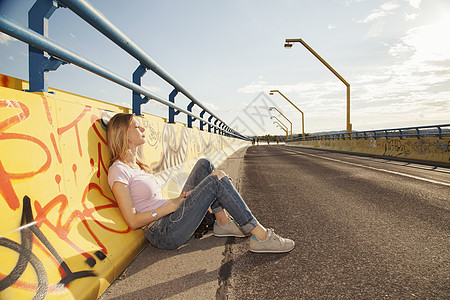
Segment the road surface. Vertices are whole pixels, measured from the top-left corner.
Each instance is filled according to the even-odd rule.
[[[240,192],[254,214],[263,225],[274,228],[278,234],[295,239],[296,247],[290,254],[255,254],[247,251],[248,239],[231,239],[230,261],[220,274],[227,279],[227,296],[231,299],[450,299],[450,169],[403,162],[286,146],[266,145],[247,148],[240,183]]]

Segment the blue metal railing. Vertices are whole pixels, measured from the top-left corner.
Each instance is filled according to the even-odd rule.
[[[206,108],[166,71],[108,20],[86,0],[37,0],[29,12],[29,23],[30,29],[22,26],[2,15],[0,17],[0,31],[24,42],[29,44],[29,71],[30,91],[48,91],[47,76],[48,71],[55,70],[62,64],[71,63],[131,90],[132,90],[133,113],[141,115],[141,105],[152,99],[169,107],[169,123],[175,123],[175,116],[181,112],[187,115],[187,126],[192,127],[192,121],[199,120],[201,131],[207,123],[209,133],[213,127],[215,133],[236,137],[241,139],[250,140],[233,129]],[[133,74],[133,82],[127,80],[75,53],[59,45],[55,42],[47,38],[47,26],[48,20],[55,10],[61,6],[69,8],[132,56],[138,60],[139,65]],[[170,93],[168,101],[141,87],[141,79],[148,69],[151,70],[171,85],[175,89]],[[175,97],[180,92],[191,101],[185,110],[175,104]],[[202,109],[200,116],[193,114],[192,110],[195,105]],[[210,114],[207,120],[202,117],[206,113]],[[44,51],[48,52],[50,57],[44,56]]]
[[[384,139],[395,138],[401,139],[406,138],[415,138],[419,139],[423,137],[436,137],[440,138],[450,136],[450,124],[444,124],[442,125],[436,125],[413,127],[390,129],[386,129],[365,131],[343,132],[328,134],[306,136],[306,138],[300,137],[289,140],[287,142],[316,140],[335,140],[358,139],[366,139],[371,138],[373,139],[386,138]]]

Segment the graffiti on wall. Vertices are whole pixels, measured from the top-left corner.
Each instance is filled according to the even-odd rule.
[[[26,299],[70,298],[86,294],[89,288],[83,278],[89,278],[89,286],[95,290],[92,279],[102,276],[102,270],[114,267],[107,258],[116,259],[126,253],[130,253],[129,262],[145,243],[141,231],[131,231],[121,217],[107,182],[109,155],[106,143],[106,133],[101,118],[105,111],[127,111],[123,108],[68,94],[32,94],[0,87],[0,209],[2,213],[0,220],[0,298]],[[171,179],[172,170],[204,154],[205,149],[213,152],[217,145],[216,135],[184,127],[179,124],[165,124],[162,118],[147,115],[139,120],[147,130],[147,141],[140,153],[142,157],[159,174],[168,174],[166,181]],[[165,189],[174,188],[167,183]],[[229,143],[238,146],[235,141]],[[130,247],[137,248],[130,252]]]
[[[42,263],[33,252],[33,235],[37,238],[57,262],[61,273],[61,280],[55,284],[55,289],[60,290],[75,280],[80,278],[97,276],[94,271],[88,270],[73,272],[64,260],[42,232],[33,217],[30,198],[26,195],[23,200],[23,209],[21,219],[21,228],[20,233],[21,239],[20,244],[14,241],[4,237],[0,238],[0,246],[11,250],[18,253],[19,256],[13,269],[9,274],[3,277],[0,281],[0,291],[4,290],[9,287],[17,283],[30,263],[36,275],[37,283],[33,288],[36,292],[35,293],[34,299],[45,299],[49,289],[47,274]],[[97,250],[96,254],[98,258],[102,260],[106,257],[103,252]],[[25,288],[24,283],[19,281],[19,286]]]
[[[415,138],[408,138],[400,139],[396,138],[386,139],[377,139],[327,140],[313,140],[301,142],[288,143],[291,145],[298,145],[303,147],[322,148],[333,150],[361,153],[390,157],[403,158],[417,160],[437,162],[450,163],[450,139],[447,137],[440,138],[436,137],[424,137],[419,139]]]
[[[117,211],[117,206],[111,195],[100,183],[106,176],[106,162],[108,158],[105,141],[98,117],[90,105],[78,105],[77,109],[72,110],[72,116],[60,121],[55,113],[55,106],[44,96],[30,95],[30,100],[20,100],[15,96],[0,100],[1,117],[0,126],[0,140],[2,144],[0,163],[0,192],[7,209],[2,209],[2,219],[7,222],[1,223],[0,251],[5,262],[0,269],[0,292],[8,295],[14,292],[10,288],[35,293],[35,299],[44,299],[49,291],[59,291],[76,280],[85,277],[92,277],[96,274],[92,269],[98,261],[104,260],[108,254],[108,247],[101,241],[100,229],[116,234],[125,234],[131,231],[124,223],[112,226],[98,216],[109,210]],[[69,264],[60,253],[61,247],[72,256],[78,255],[78,262]],[[36,282],[26,280],[31,276],[24,273],[30,263],[35,273]],[[93,133],[92,145],[86,148],[85,137],[86,130]],[[87,243],[80,243],[78,238],[73,236],[75,231],[84,232]],[[14,252],[19,255],[14,266]],[[86,174],[92,175],[97,180],[91,180]]]
[[[392,157],[405,156],[409,155],[410,153],[403,142],[402,141],[397,139],[392,139],[394,140],[386,140],[384,144],[384,151],[383,155]]]
[[[413,138],[415,139],[405,139],[401,140],[397,139],[387,140],[384,143],[385,150],[383,155],[393,157],[399,157],[408,158],[412,156],[415,157],[421,157],[427,160],[432,160],[445,162],[448,158],[449,155],[450,141],[442,139],[436,138],[423,138],[419,139]]]

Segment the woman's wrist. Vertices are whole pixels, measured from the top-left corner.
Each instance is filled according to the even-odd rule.
[[[178,207],[177,202],[177,198],[173,198],[168,200],[168,205],[170,208],[169,214],[170,213],[175,212]]]

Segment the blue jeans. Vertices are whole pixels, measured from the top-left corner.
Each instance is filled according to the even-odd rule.
[[[162,249],[175,249],[187,242],[200,224],[209,208],[211,207],[213,214],[225,209],[230,214],[240,227],[243,233],[246,234],[253,230],[259,223],[254,216],[232,184],[230,178],[226,175],[219,180],[217,176],[209,176],[215,169],[211,162],[206,159],[199,159],[187,179],[183,191],[192,191],[180,207],[174,212],[159,219],[146,231],[145,236],[153,246]]]

